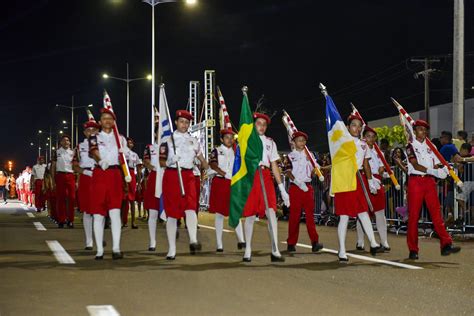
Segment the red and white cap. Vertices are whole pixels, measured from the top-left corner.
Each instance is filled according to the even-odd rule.
[[[227,134],[231,134],[234,135],[236,134],[235,130],[234,132],[232,128],[230,129],[221,129],[220,131],[220,135],[223,136]]]
[[[294,140],[296,138],[301,136],[305,138],[305,140],[308,140],[308,135],[305,133],[301,131],[297,131],[295,132],[294,132],[292,136],[292,140]]]
[[[187,119],[191,121],[193,120],[193,116],[189,111],[185,110],[177,110],[176,113],[176,119],[180,118],[181,117]]]
[[[372,128],[366,125],[364,129],[364,134],[368,132],[371,132],[375,134],[376,136],[377,134],[377,132]]]
[[[258,119],[261,118],[259,119],[263,119],[267,122],[268,126],[271,122],[271,120],[270,117],[266,114],[257,112],[256,111],[253,115],[254,120]]]
[[[416,120],[413,125],[413,127],[422,126],[428,129],[430,129],[430,126],[426,121],[422,120]]]

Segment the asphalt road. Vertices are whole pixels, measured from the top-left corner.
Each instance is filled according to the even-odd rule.
[[[339,264],[331,250],[337,250],[337,236],[335,227],[317,227],[326,251],[314,255],[305,246],[297,247],[297,253],[291,256],[284,252],[286,263],[271,264],[270,259],[270,244],[265,222],[256,223],[253,240],[253,260],[250,264],[241,262],[243,251],[237,250],[235,235],[230,232],[224,233],[224,253],[215,253],[215,231],[202,226],[198,233],[204,251],[194,256],[189,255],[186,231],[181,227],[176,261],[166,261],[167,244],[164,226],[158,225],[156,253],[148,253],[148,233],[146,223],[139,220],[139,230],[124,229],[122,235],[122,249],[126,258],[116,261],[112,261],[110,246],[106,247],[105,261],[93,261],[95,251],[85,251],[81,220],[77,220],[75,229],[57,229],[44,213],[39,214],[15,201],[11,201],[6,205],[0,205],[0,315],[235,315],[239,314],[254,315],[348,315],[404,314],[413,315],[474,314],[474,242],[459,242],[463,248],[460,254],[441,258],[437,239],[420,239],[420,260],[416,262],[405,260],[408,254],[404,236],[389,235],[392,251],[375,257],[382,262],[373,262],[369,253],[363,253],[357,258],[352,257],[348,265]],[[46,241],[58,241],[50,247],[60,244],[75,263],[65,264],[59,263]],[[286,250],[287,222],[279,222],[280,250]],[[199,223],[213,227],[213,215],[200,212]],[[348,250],[355,247],[355,231],[349,231],[347,241]],[[303,224],[300,233],[300,244],[310,244]],[[106,230],[106,240],[111,246],[111,233]],[[396,266],[399,262],[407,266]]]

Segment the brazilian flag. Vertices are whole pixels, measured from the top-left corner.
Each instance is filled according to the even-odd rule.
[[[263,144],[257,132],[254,127],[254,121],[246,92],[244,92],[240,117],[238,140],[233,168],[233,174],[231,182],[231,191],[230,208],[229,225],[234,228],[238,225],[253,184],[255,173],[262,158],[263,150]]]

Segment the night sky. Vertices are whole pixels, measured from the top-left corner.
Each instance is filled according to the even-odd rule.
[[[203,81],[204,69],[216,69],[218,85],[222,88],[233,124],[237,125],[240,112],[242,84],[249,86],[249,97],[253,108],[260,96],[265,95],[263,106],[271,112],[278,111],[268,134],[276,140],[281,150],[288,148],[280,110],[284,108],[290,113],[298,128],[310,134],[309,144],[312,149],[325,150],[327,139],[325,125],[325,102],[317,86],[319,82],[324,82],[344,118],[350,111],[349,102],[353,101],[368,120],[397,114],[388,97],[396,97],[410,112],[423,108],[423,79],[414,80],[413,74],[422,69],[422,65],[409,62],[411,56],[451,55],[453,43],[453,1],[439,0],[381,1],[251,0],[200,0],[199,5],[191,9],[180,3],[159,5],[156,9],[156,58],[157,84],[163,77],[171,112],[187,105],[189,80]],[[55,108],[56,103],[70,105],[72,94],[78,107],[93,103],[95,115],[102,105],[102,90],[107,88],[119,120],[119,129],[125,134],[126,83],[100,78],[103,71],[118,77],[125,77],[125,62],[130,62],[131,77],[142,77],[151,72],[151,7],[139,0],[38,0],[34,1],[9,1],[2,4],[0,23],[1,44],[0,57],[0,114],[1,120],[0,157],[1,168],[6,160],[15,160],[17,173],[25,164],[34,164],[37,154],[38,130],[58,129],[61,120],[70,120],[70,110]],[[149,141],[151,83],[145,80],[131,83],[131,135],[141,147]],[[433,105],[452,100],[452,59],[441,56],[441,62],[433,66],[440,70],[431,83]],[[466,89],[474,86],[473,1],[465,1]],[[86,120],[85,110],[77,110],[81,124]],[[466,98],[474,96],[473,90],[466,90]]]

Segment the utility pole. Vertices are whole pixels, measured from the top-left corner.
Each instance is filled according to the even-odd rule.
[[[431,69],[430,67],[431,63],[437,62],[441,62],[440,61],[439,59],[430,58],[426,57],[422,59],[410,59],[411,62],[420,62],[424,63],[424,70],[416,73],[415,73],[413,78],[418,79],[420,75],[424,77],[424,103],[425,115],[425,119],[429,124],[430,122],[430,88],[429,84],[430,76],[431,73],[436,71],[436,69]]]
[[[460,130],[464,130],[464,0],[454,0],[454,17],[453,64],[453,112],[452,116],[453,120],[452,122],[453,134]]]

